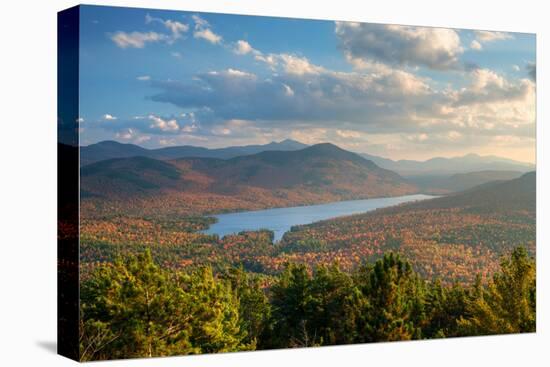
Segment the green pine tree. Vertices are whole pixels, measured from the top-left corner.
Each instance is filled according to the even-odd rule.
[[[244,335],[239,326],[239,301],[233,292],[230,283],[214,277],[210,268],[203,268],[188,274],[179,274],[164,270],[154,263],[149,250],[141,254],[101,266],[87,279],[81,284],[81,360],[88,360],[160,356],[235,351],[251,348],[243,341]]]
[[[524,247],[515,248],[510,257],[503,259],[501,263],[501,271],[493,276],[486,289],[482,291],[480,296],[471,302],[468,307],[469,317],[464,317],[459,321],[463,335],[485,335],[530,332],[534,332],[536,328],[536,272],[534,260],[529,257]]]
[[[425,318],[424,302],[425,296],[425,284],[413,270],[410,264],[395,254],[391,253],[386,255],[372,266],[363,267],[357,278],[362,291],[369,301],[367,307],[363,312],[363,317],[360,324],[359,341],[364,342],[391,341],[417,339],[421,337],[421,326]]]

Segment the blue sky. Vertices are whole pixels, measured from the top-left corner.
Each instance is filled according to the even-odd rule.
[[[348,149],[398,159],[425,159],[435,156],[455,156],[469,153],[494,154],[524,161],[535,161],[535,35],[528,34],[341,22],[109,7],[83,6],[81,10],[80,105],[81,143],[85,145],[104,140],[114,140],[150,147],[190,144],[211,147],[263,143],[291,138],[310,144],[329,141]]]

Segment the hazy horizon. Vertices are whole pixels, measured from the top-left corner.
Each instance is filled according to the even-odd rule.
[[[406,159],[423,161],[435,157],[457,157],[469,154],[491,155],[534,164],[536,159],[536,128],[535,101],[536,91],[535,38],[533,34],[426,27],[279,18],[143,9],[81,6],[81,44],[80,135],[83,146],[110,140],[153,148],[188,145],[216,148],[267,143],[290,139],[310,145],[328,141],[347,150],[398,160]]]
[[[82,148],[96,144],[108,142],[114,142],[122,144],[130,144],[152,150],[157,149],[178,147],[185,146],[191,146],[199,148],[216,149],[221,149],[235,147],[239,147],[239,145],[227,145],[212,147],[208,147],[198,144],[179,144],[157,147],[148,147],[142,144],[115,140],[111,139],[109,140],[104,140],[94,143],[86,145],[82,145]],[[502,156],[490,155],[484,155],[472,152],[459,155],[444,156],[442,155],[436,155],[426,159],[411,159],[409,160],[419,161],[421,162],[436,158],[460,158],[472,155],[480,157],[485,157],[494,156],[499,158],[510,159],[522,163],[531,164],[535,165],[537,162],[531,162],[518,160]],[[241,145],[240,146],[262,145],[273,144],[279,144],[285,141],[290,141],[303,144],[309,146],[328,143],[341,147],[338,144],[327,141],[321,141],[314,144],[307,144],[290,138],[280,140],[276,140],[265,143],[256,143]],[[349,150],[353,153],[371,155],[376,156],[380,158],[394,160],[392,161],[407,160],[409,159],[395,159],[394,158],[382,155],[372,154],[368,152]]]

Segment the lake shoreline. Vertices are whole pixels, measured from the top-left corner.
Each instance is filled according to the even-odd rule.
[[[412,194],[400,196],[338,201],[318,204],[287,207],[271,208],[257,210],[215,214],[208,217],[216,218],[216,222],[200,232],[211,235],[217,235],[221,238],[227,235],[245,231],[270,230],[274,232],[274,243],[280,241],[283,237],[293,226],[311,224],[319,221],[363,213],[411,202],[436,198],[437,196],[421,194]]]

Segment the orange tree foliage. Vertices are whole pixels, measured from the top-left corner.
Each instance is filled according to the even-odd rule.
[[[429,278],[441,278],[444,283],[461,282],[472,283],[476,275],[481,274],[484,280],[498,269],[500,256],[507,254],[516,246],[524,245],[532,255],[535,250],[535,219],[533,213],[522,211],[511,213],[476,213],[463,209],[452,208],[448,209],[418,209],[402,211],[387,210],[324,221],[308,225],[298,226],[287,232],[280,242],[273,244],[273,234],[269,231],[244,232],[226,236],[221,239],[215,235],[206,235],[198,231],[206,228],[212,221],[204,217],[162,218],[143,218],[119,217],[96,219],[83,219],[81,227],[81,258],[85,267],[93,267],[96,262],[110,261],[118,254],[126,254],[150,248],[156,259],[165,267],[178,268],[209,264],[219,268],[228,265],[242,265],[249,271],[267,274],[278,274],[288,262],[305,264],[311,267],[338,263],[341,268],[348,271],[379,258],[385,252],[394,251],[407,257],[422,276]]]
[[[498,270],[500,256],[508,254],[515,246],[524,245],[532,255],[535,250],[535,214],[527,211],[518,211],[503,213],[472,212],[466,208],[426,209],[415,208],[411,210],[380,210],[370,213],[334,219],[297,227],[285,234],[280,247],[296,260],[312,261],[317,262],[326,259],[339,259],[343,268],[352,268],[364,261],[370,261],[379,257],[386,251],[395,251],[406,256],[421,275],[428,278],[440,277],[444,282],[464,281],[470,283],[474,281],[476,275],[481,274],[484,278]],[[308,251],[308,242],[314,239],[320,245],[317,251]]]

